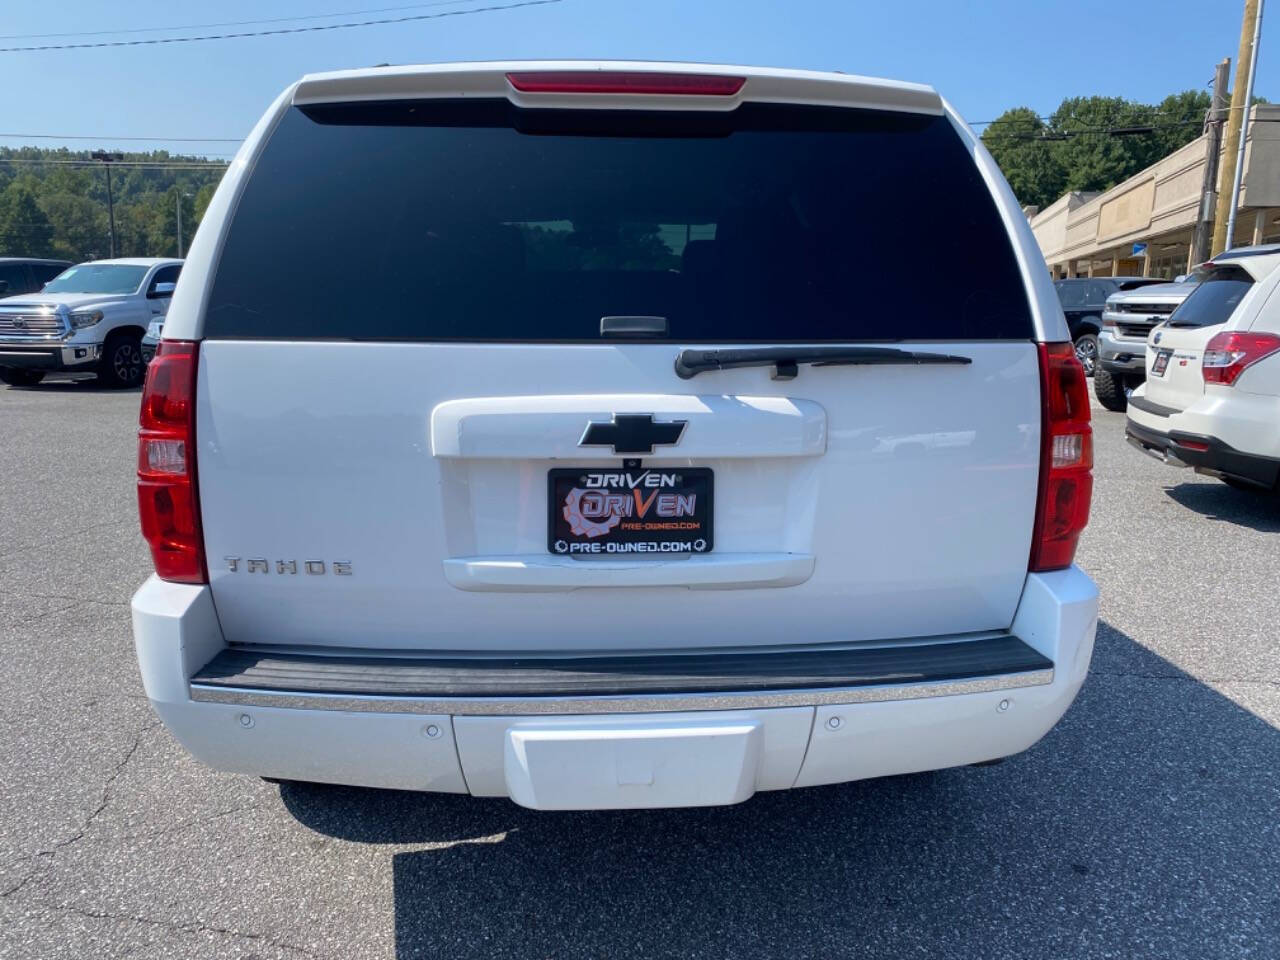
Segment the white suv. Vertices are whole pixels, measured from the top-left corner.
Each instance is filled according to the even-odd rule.
[[[1095,584],[1071,563],[1089,508],[1092,454],[1086,381],[1027,222],[989,155],[930,87],[803,71],[665,64],[530,62],[383,68],[310,76],[286,90],[253,131],[220,186],[194,243],[143,392],[138,501],[157,572],[133,597],[135,642],[147,693],[167,727],[194,755],[218,768],[279,778],[502,796],[534,808],[613,808],[729,804],[766,791],[981,762],[1020,752],[1039,740],[1067,710],[1088,672],[1098,608]],[[910,256],[923,217],[966,226],[935,237],[944,273],[922,275]]]
[[[1280,296],[1275,293],[1280,280],[1280,245],[1237,248],[1213,258],[1203,281],[1166,322],[1151,333],[1146,350],[1147,380],[1129,399],[1127,434],[1130,443],[1173,466],[1190,467],[1237,487],[1258,491],[1280,491]]]
[[[183,264],[180,259],[132,258],[88,262],[69,267],[42,287],[42,291],[0,300],[0,381],[19,386],[35,386],[49,372],[96,373],[100,381],[115,387],[136,387],[142,383],[145,365],[140,342],[151,321],[164,318]]]

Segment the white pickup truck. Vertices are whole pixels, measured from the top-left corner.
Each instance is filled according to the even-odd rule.
[[[171,259],[139,258],[87,262],[69,267],[45,285],[40,292],[0,299],[0,381],[22,387],[36,385],[50,372],[95,372],[100,380],[109,386],[132,387],[141,384],[145,368],[140,342],[151,321],[166,314],[183,262]]]
[[[523,62],[383,68],[310,76],[286,90],[250,135],[219,187],[193,245],[143,391],[138,476],[141,522],[157,570],[132,599],[134,636],[146,692],[168,729],[197,757],[221,769],[278,778],[508,797],[538,809],[725,805],[771,790],[992,761],[1029,748],[1066,712],[1089,670],[1098,592],[1072,559],[1090,507],[1092,451],[1086,380],[1027,221],[989,155],[940,96],[926,86],[794,70],[611,62]],[[915,252],[921,222],[945,224],[929,238],[939,270],[921,272]]]

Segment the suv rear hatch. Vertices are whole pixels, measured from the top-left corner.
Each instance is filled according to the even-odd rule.
[[[458,83],[424,77],[342,99],[342,83],[304,85],[276,123],[238,199],[205,300],[196,399],[200,500],[213,599],[228,642],[414,650],[638,650],[921,638],[1008,629],[1026,579],[1041,462],[1040,370],[1029,290],[989,184],[934,93],[918,87],[853,108],[806,81],[768,76],[710,92],[652,89],[625,109],[616,89],[597,103],[579,89],[509,83],[504,95],[458,96]],[[713,351],[777,349],[744,367]],[[928,260],[919,257],[920,224],[937,223]]]
[[[1215,265],[1199,285],[1166,322],[1152,334],[1147,349],[1147,379],[1145,387],[1145,407],[1156,412],[1182,411],[1204,395],[1203,358],[1205,347],[1230,317],[1254,283],[1253,276],[1239,265]],[[1137,403],[1142,409],[1144,400],[1138,397]]]

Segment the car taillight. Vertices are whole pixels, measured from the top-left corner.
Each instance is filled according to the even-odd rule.
[[[554,71],[525,71],[507,73],[507,80],[516,91],[528,93],[620,94],[729,96],[739,92],[745,83],[745,77],[737,76],[629,71],[558,70]]]
[[[1247,367],[1280,350],[1280,336],[1268,333],[1224,332],[1216,335],[1208,342],[1203,356],[1202,369],[1203,380],[1207,384],[1233,385]]]
[[[143,537],[150,546],[157,575],[165,580],[187,583],[206,583],[208,578],[201,532],[196,480],[195,391],[199,343],[180,341],[162,341],[148,369],[142,396],[138,445],[138,503]]]
[[[1087,524],[1092,492],[1092,441],[1087,383],[1083,369],[1070,343],[1038,344],[1039,353],[1042,406],[1041,467],[1029,569],[1034,572],[1062,569],[1072,564],[1079,537]]]

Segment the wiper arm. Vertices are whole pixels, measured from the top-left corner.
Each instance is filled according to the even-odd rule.
[[[773,379],[786,380],[796,377],[799,363],[817,366],[854,365],[955,364],[966,365],[973,361],[969,357],[939,353],[904,350],[899,348],[826,346],[806,347],[766,347],[704,350],[684,349],[676,357],[675,370],[680,379],[689,379],[704,371],[757,366],[774,366]]]

